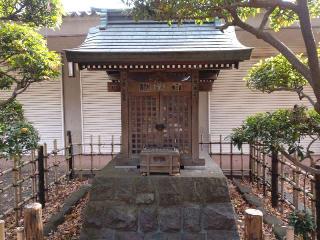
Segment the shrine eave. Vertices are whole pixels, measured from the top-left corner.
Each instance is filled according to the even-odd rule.
[[[180,25],[176,23],[169,27],[167,23],[152,21],[139,22],[131,21],[109,21],[107,25],[94,27],[90,29],[86,39],[79,47],[65,50],[67,59],[70,62],[93,65],[94,64],[165,64],[204,64],[213,63],[217,64],[224,63],[237,64],[242,61],[250,59],[252,49],[241,44],[237,39],[234,27],[229,27],[222,32],[214,23],[208,23],[200,25],[188,22]]]
[[[154,52],[114,52],[92,51],[66,50],[66,56],[69,62],[73,62],[81,64],[99,65],[108,64],[115,64],[119,65],[150,64],[158,65],[165,64],[208,64],[213,63],[218,64],[225,63],[236,64],[242,61],[250,59],[252,48],[247,48],[245,49],[222,50],[212,51],[198,51],[186,52],[182,51],[176,52],[166,52],[162,51]]]

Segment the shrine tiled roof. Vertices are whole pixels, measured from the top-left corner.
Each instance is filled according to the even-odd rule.
[[[86,39],[79,47],[66,50],[68,61],[87,63],[95,62],[102,63],[122,63],[127,62],[131,63],[152,62],[221,62],[237,62],[249,59],[251,54],[252,48],[244,47],[238,40],[236,36],[234,27],[230,27],[222,32],[216,27],[215,23],[207,23],[200,25],[194,23],[188,22],[181,24],[172,24],[170,27],[166,22],[146,21],[142,21],[138,22],[126,19],[121,21],[110,21],[104,26],[98,26],[90,29]]]

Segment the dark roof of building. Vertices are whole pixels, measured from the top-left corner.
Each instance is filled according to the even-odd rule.
[[[146,21],[136,21],[126,18],[123,20],[116,19],[108,22],[105,26],[100,26],[91,28],[85,41],[77,48],[66,50],[66,54],[69,61],[81,63],[163,63],[172,63],[183,62],[188,63],[192,62],[196,63],[201,62],[237,62],[249,59],[251,54],[252,48],[245,47],[238,41],[233,27],[230,27],[223,32],[218,29],[214,23],[207,23],[199,25],[189,22],[181,24],[174,24],[170,27],[166,22]]]

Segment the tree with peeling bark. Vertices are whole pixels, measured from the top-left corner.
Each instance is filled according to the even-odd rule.
[[[242,126],[234,130],[230,138],[239,146],[245,142],[253,143],[258,140],[265,144],[265,150],[269,152],[274,151],[279,151],[297,165],[308,172],[320,174],[320,171],[312,167],[304,165],[302,161],[310,157],[313,163],[318,159],[313,159],[311,148],[314,143],[320,139],[320,71],[318,52],[318,45],[315,39],[311,23],[311,18],[320,16],[320,0],[203,0],[176,1],[166,0],[125,0],[126,4],[132,7],[132,12],[137,19],[152,18],[159,20],[176,21],[181,22],[192,19],[199,23],[214,21],[217,17],[222,20],[223,25],[218,27],[223,31],[230,26],[237,26],[269,44],[281,53],[280,55],[261,61],[251,69],[246,79],[249,88],[269,93],[277,91],[288,91],[297,93],[300,100],[306,98],[314,108],[314,110],[308,110],[304,107],[296,106],[292,109],[281,109],[271,113],[263,113],[248,117],[244,122]],[[306,53],[297,55],[283,42],[269,31],[278,31],[295,23],[300,24]],[[262,19],[257,26],[250,24],[246,19],[262,14]],[[306,85],[312,86],[313,96],[308,95],[303,91]],[[304,147],[300,143],[303,138],[310,138],[310,143]]]
[[[41,27],[57,27],[61,22],[62,9],[60,0],[0,0],[0,90],[7,90],[0,92],[0,107],[4,107],[15,99],[18,95],[22,93],[33,83],[55,78],[60,74],[59,66],[61,61],[57,53],[48,50],[45,39],[36,31]]]

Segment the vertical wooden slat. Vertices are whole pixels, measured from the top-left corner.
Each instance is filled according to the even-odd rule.
[[[231,141],[230,146],[230,176],[232,180],[233,177],[233,144]]]
[[[67,158],[69,174],[69,178],[70,180],[74,178],[74,160],[73,149],[72,136],[71,131],[67,131],[67,152],[68,150]]]
[[[44,148],[43,146],[39,146],[38,151],[38,188],[38,192],[39,202],[41,203],[42,207],[45,207],[45,185],[44,168]]]
[[[253,145],[251,144],[249,144],[249,178],[250,182],[254,182],[253,181],[252,166],[253,156],[252,157],[253,151]]]
[[[112,135],[111,144],[111,157],[113,160],[114,156],[114,135]]]
[[[81,145],[83,144],[79,145],[79,164],[80,180],[84,179],[83,178],[83,145]]]
[[[283,201],[285,199],[284,192],[285,194],[284,185],[284,168],[283,159],[283,155],[281,155],[280,170],[280,177],[281,197]],[[283,203],[282,206],[281,204],[282,208],[281,210],[284,211],[283,207]]]
[[[31,186],[33,201],[37,200],[36,199],[36,186],[37,188],[36,183],[36,162],[35,155],[35,151],[34,148],[31,152],[31,168],[32,174],[31,173],[32,182],[32,186]]]
[[[267,184],[266,177],[266,154],[267,153],[263,152],[262,161],[262,172],[263,170],[262,174],[263,190],[263,195],[266,196],[266,188]]]
[[[122,71],[120,72],[121,92],[121,123],[122,121],[121,128],[121,134],[122,132],[121,139],[121,152],[124,157],[125,158],[129,158],[129,111],[128,113],[129,109],[128,88],[128,76],[127,71]],[[118,163],[121,165],[124,163]]]
[[[45,184],[45,197],[48,201],[48,187],[49,183],[47,182],[49,182],[48,175],[49,171],[48,173],[48,159],[47,148],[47,144],[45,143],[43,144],[44,158],[44,172],[45,182],[44,180]]]
[[[241,176],[243,180],[244,178],[244,166],[243,151],[243,146],[241,146],[240,152],[241,150],[240,154],[241,168]]]
[[[14,195],[14,201],[15,219],[15,223],[17,227],[19,223],[19,206],[20,200],[19,191],[19,187],[18,183],[19,179],[19,173],[20,169],[18,161],[18,157],[16,155],[14,158],[14,164],[13,168],[14,172],[13,171],[14,177],[13,177]]]
[[[221,170],[222,168],[222,137],[220,133],[219,138],[219,149],[220,147],[219,151],[220,165]]]
[[[101,157],[102,159],[101,150],[101,137],[99,134],[98,139],[98,155],[99,153],[98,160],[98,168],[102,167],[101,166]]]
[[[258,146],[256,158],[256,177],[257,185],[257,189],[260,190],[261,181],[261,177],[260,174],[261,176],[260,172],[261,166],[260,160],[261,162],[260,156],[261,158],[261,146]]]
[[[293,189],[293,204],[296,209],[300,208],[299,207],[298,204],[299,206],[299,189],[298,191],[299,187],[300,171],[297,167],[297,169],[293,169],[293,180],[294,184]]]
[[[58,179],[58,159],[57,161],[58,155],[57,157],[58,153],[57,151],[58,149],[57,145],[57,141],[55,138],[53,142],[54,149],[53,153],[54,161],[54,182],[57,183]]]
[[[278,152],[274,151],[272,151],[272,164],[271,169],[272,167],[271,191],[271,197],[272,207],[277,208],[278,206]]]
[[[192,71],[192,122],[191,124],[192,128],[192,155],[193,165],[199,165],[199,114],[199,72],[197,71]]]
[[[93,173],[93,166],[94,168],[93,163],[93,137],[91,134],[90,139],[90,169],[92,175]]]

